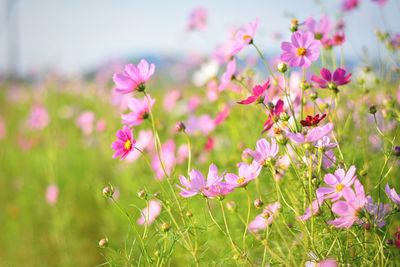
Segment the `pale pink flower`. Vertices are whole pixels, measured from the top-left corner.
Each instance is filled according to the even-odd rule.
[[[141,211],[141,214],[139,219],[137,220],[137,224],[142,225],[148,225],[152,224],[157,217],[158,217],[161,212],[162,206],[159,200],[151,200],[148,202],[148,206]]]
[[[331,19],[326,15],[322,15],[319,21],[317,22],[313,17],[309,17],[305,22],[304,24],[307,29],[314,34],[315,39],[320,40],[324,40],[328,38],[328,36],[332,30],[333,29],[333,25]]]
[[[241,29],[239,29],[235,35],[235,38],[232,44],[231,50],[230,51],[230,55],[233,56],[240,52],[244,47],[252,43],[258,26],[259,21],[257,17],[254,21],[249,23],[245,28]]]
[[[249,223],[248,228],[249,232],[250,232],[254,233],[264,229],[273,222],[274,218],[277,216],[278,210],[279,210],[281,206],[279,202],[275,202],[275,203],[269,205],[265,208],[261,214],[257,215],[255,219],[251,222]]]
[[[141,130],[138,134],[138,136],[136,142],[135,147],[141,150],[142,151],[153,152],[153,137],[152,130]],[[137,151],[139,150],[134,149],[130,154],[126,156],[126,161],[131,162],[135,161],[141,156],[141,152]]]
[[[182,96],[182,95],[181,91],[177,90],[171,90],[167,92],[164,98],[163,105],[164,109],[169,112],[173,110],[175,107],[177,102]]]
[[[329,123],[323,126],[316,127],[310,130],[305,134],[299,133],[286,132],[287,137],[292,141],[298,144],[308,143],[312,143],[317,141],[326,136],[333,130],[333,123]]]
[[[91,134],[93,131],[94,122],[95,118],[95,114],[91,111],[85,111],[80,114],[76,120],[76,124],[78,128],[82,131],[83,134],[87,136]]]
[[[0,119],[0,140],[4,138],[6,135],[6,125],[4,120],[1,116]]]
[[[127,114],[122,114],[121,117],[124,124],[131,127],[134,126],[140,125],[146,118],[148,118],[150,111],[155,102],[155,99],[152,99],[149,95],[148,99],[146,98],[145,98],[141,100],[134,98],[130,98],[128,101],[128,106],[131,111]]]
[[[225,180],[227,183],[231,188],[242,187],[246,186],[249,182],[257,178],[261,170],[261,166],[256,162],[254,160],[252,164],[240,163],[238,165],[238,175],[231,173],[227,173],[225,176]]]
[[[275,160],[277,155],[279,151],[279,147],[276,142],[275,139],[271,139],[271,143],[269,143],[266,139],[262,138],[257,141],[256,146],[256,150],[252,151],[251,150],[251,155],[254,159],[259,165],[266,165],[273,160]]]
[[[176,146],[174,141],[170,139],[161,146],[161,159],[163,163],[164,167],[164,169],[157,154],[154,155],[152,161],[152,166],[158,180],[161,180],[165,178],[165,171],[168,176],[172,174],[171,173],[176,164],[175,151]]]
[[[103,119],[101,119],[97,121],[96,126],[96,131],[100,133],[105,131],[106,129],[106,121]]]
[[[235,74],[236,70],[236,60],[234,57],[232,60],[227,63],[226,71],[223,73],[220,79],[220,83],[219,88],[218,86],[219,91],[223,91],[226,87],[227,88]]]
[[[200,133],[204,135],[207,135],[215,129],[216,125],[215,120],[210,117],[212,116],[206,115],[201,115],[200,117],[192,116],[191,115],[186,123],[185,122],[186,128],[186,132],[190,135]]]
[[[306,208],[304,215],[298,217],[299,220],[301,221],[305,221],[312,217],[314,215],[318,214],[319,211],[321,207],[325,200],[322,196],[314,200],[310,206],[311,207]]]
[[[324,181],[330,187],[319,187],[317,190],[317,196],[324,196],[325,199],[328,198],[332,199],[332,201],[336,201],[340,199],[348,190],[352,191],[351,187],[356,179],[356,168],[352,165],[346,173],[344,169],[337,169],[334,174],[327,173],[324,177]]]
[[[51,184],[47,187],[46,192],[46,201],[48,204],[52,206],[56,204],[58,198],[59,190],[57,185],[55,184]]]
[[[205,8],[199,7],[191,11],[189,18],[189,22],[188,29],[191,30],[202,30],[206,28],[207,22],[207,11]]]

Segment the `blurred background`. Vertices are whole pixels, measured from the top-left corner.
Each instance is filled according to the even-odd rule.
[[[346,42],[343,47],[347,65],[368,65],[380,61],[384,48],[377,39],[374,30],[400,32],[400,0],[390,0],[383,6],[371,0],[362,0],[358,8],[346,14],[340,13],[342,0],[295,1],[256,0],[250,1],[211,0],[141,1],[115,0],[0,0],[0,266],[96,266],[105,263],[104,251],[98,247],[98,240],[107,236],[115,250],[110,257],[120,258],[125,248],[129,248],[130,232],[126,220],[101,194],[102,188],[110,182],[115,186],[117,199],[137,218],[145,203],[137,201],[136,192],[149,182],[150,173],[143,161],[133,164],[113,160],[110,145],[117,129],[121,127],[122,100],[112,95],[112,75],[128,62],[137,63],[142,57],[156,64],[156,74],[151,83],[153,97],[172,89],[187,89],[189,95],[195,90],[191,81],[191,74],[214,50],[216,45],[224,41],[232,30],[244,25],[258,17],[260,21],[256,37],[257,43],[270,59],[280,55],[280,42],[290,36],[290,20],[296,18],[301,22],[311,16],[318,18],[323,13],[328,15],[335,21],[342,19],[346,22]],[[159,120],[164,140],[171,135],[174,123],[184,117],[180,111],[184,105],[200,105],[199,99],[194,98],[178,107],[178,113]],[[207,23],[205,29],[193,31],[189,29],[189,13],[200,6],[207,11]],[[259,131],[251,134],[252,126],[248,125],[248,131],[238,132],[235,127],[244,127],[232,124],[231,129],[236,136],[257,138]],[[221,161],[231,165],[240,148],[234,147],[223,152],[228,156]],[[160,97],[154,110],[160,113],[169,108]],[[206,140],[199,137],[196,142],[200,150]],[[215,112],[215,107],[204,107],[210,113]],[[362,160],[354,156],[353,161]]]

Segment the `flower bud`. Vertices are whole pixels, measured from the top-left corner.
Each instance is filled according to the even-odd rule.
[[[291,22],[290,31],[292,32],[296,32],[298,29],[298,20],[296,19],[292,19]]]
[[[285,146],[287,144],[288,140],[288,139],[287,137],[283,135],[280,135],[276,137],[276,140],[278,144]]]
[[[369,107],[369,113],[374,114],[377,112],[377,109],[375,105],[373,105]]]
[[[365,177],[368,173],[368,169],[366,168],[364,168],[360,170],[360,175]]]
[[[287,71],[288,67],[286,63],[280,62],[279,64],[278,62],[277,69],[278,71],[282,73],[285,73]]]
[[[114,190],[112,186],[111,185],[107,185],[109,186],[104,187],[102,191],[103,196],[107,198],[112,198],[114,193]]]
[[[226,206],[229,211],[235,212],[237,210],[237,206],[235,202],[234,201],[230,201],[226,203]]]
[[[370,223],[364,223],[363,226],[364,229],[369,230],[373,227],[372,226]]]
[[[283,121],[287,121],[291,118],[290,117],[286,112],[282,112],[280,115],[280,119]]]
[[[306,90],[310,88],[311,86],[311,85],[308,81],[304,80],[300,83],[300,87],[302,90]]]
[[[262,207],[264,204],[262,200],[260,199],[256,199],[254,202],[254,206],[258,209]]]
[[[389,245],[393,245],[394,243],[393,239],[388,239],[386,243]]]
[[[170,229],[171,228],[169,224],[167,223],[163,223],[161,226],[161,230],[164,232],[168,232]]]
[[[98,244],[100,248],[104,248],[108,247],[108,239],[106,238],[102,238],[98,243]]]
[[[312,92],[310,95],[311,100],[315,101],[318,97],[318,93],[316,92]]]
[[[143,189],[137,192],[137,196],[141,199],[146,199],[147,197],[147,192]]]
[[[184,123],[181,121],[180,121],[176,123],[175,128],[176,132],[178,132],[185,131],[186,127]]]
[[[186,215],[186,217],[190,218],[194,215],[193,214],[191,211],[187,211],[185,215]]]
[[[269,110],[273,110],[274,108],[274,104],[272,102],[268,102],[267,105],[267,106]]]
[[[393,150],[393,155],[397,157],[400,157],[400,146],[395,146]]]

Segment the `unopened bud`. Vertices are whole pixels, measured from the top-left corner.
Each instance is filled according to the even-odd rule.
[[[395,146],[393,150],[393,155],[397,157],[400,157],[400,146]]]
[[[298,20],[296,19],[292,19],[291,22],[290,30],[293,32],[296,32],[298,29]]]
[[[179,122],[177,122],[175,126],[176,133],[177,132],[185,131],[186,127],[184,123],[181,121]]]
[[[300,87],[302,90],[306,90],[310,88],[311,86],[311,85],[308,81],[304,80],[300,83]]]
[[[187,216],[185,217],[191,218],[193,215],[193,213],[189,211],[187,211],[185,215]]]
[[[257,208],[261,208],[264,204],[262,200],[260,199],[256,199],[254,202],[254,206]]]
[[[171,228],[169,224],[167,223],[163,223],[161,226],[161,230],[164,232],[168,232],[170,229]]]
[[[103,196],[107,198],[112,198],[114,193],[114,190],[112,186],[111,185],[107,185],[109,186],[104,187],[102,191]]]
[[[99,242],[98,244],[100,248],[104,248],[108,247],[108,239],[106,238],[102,238]]]
[[[288,67],[286,63],[280,62],[279,64],[278,62],[277,68],[279,72],[284,73],[287,71]]]
[[[137,196],[141,199],[146,199],[147,197],[147,192],[143,189],[137,192]]]
[[[373,105],[369,107],[369,111],[371,114],[375,114],[377,111],[377,109],[375,105]]]
[[[311,100],[315,101],[318,97],[318,93],[316,92],[312,92],[310,95]]]
[[[226,203],[226,206],[229,211],[235,212],[237,208],[237,206],[235,202],[234,201],[230,201]]]
[[[277,143],[283,145],[284,147],[287,143],[288,141],[288,138],[287,137],[283,135],[280,135],[276,137],[276,139]]]
[[[291,118],[290,117],[286,112],[282,112],[280,115],[280,119],[283,121],[287,121]]]

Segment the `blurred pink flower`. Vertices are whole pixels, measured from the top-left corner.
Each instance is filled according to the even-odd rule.
[[[251,44],[253,41],[253,39],[257,29],[259,21],[257,17],[256,19],[248,24],[245,28],[241,29],[239,29],[235,35],[235,38],[232,44],[231,50],[230,51],[230,55],[233,56],[240,52],[245,46]]]
[[[148,99],[146,98],[139,100],[135,98],[130,98],[128,101],[128,106],[131,111],[127,114],[123,114],[121,115],[122,121],[125,125],[130,126],[130,127],[140,125],[143,121],[145,119],[149,116],[150,110],[154,104],[156,99],[152,99],[149,94]]]
[[[221,111],[219,112],[218,113],[214,121],[216,126],[217,125],[218,125],[224,122],[228,116],[230,112],[230,111],[229,107],[225,105]]]
[[[76,120],[76,124],[78,128],[80,128],[83,134],[86,135],[86,136],[91,134],[93,130],[94,122],[95,118],[95,114],[91,111],[85,111],[80,114]]]
[[[248,228],[249,232],[250,232],[254,233],[264,229],[269,225],[272,223],[278,212],[281,206],[279,202],[275,202],[275,203],[269,205],[265,208],[261,214],[257,215],[255,219],[251,222],[249,223]]]
[[[130,64],[125,65],[124,73],[115,73],[113,76],[113,80],[116,85],[115,90],[120,93],[125,94],[138,90],[139,91],[145,91],[145,84],[154,73],[155,69],[155,65],[153,64],[149,65],[149,64],[146,60],[142,59],[137,66]]]
[[[308,31],[312,32],[314,35],[315,39],[320,40],[324,40],[328,38],[328,36],[332,30],[333,29],[333,25],[331,19],[326,15],[322,15],[319,21],[317,22],[313,17],[309,17],[305,22],[305,24],[304,24]]]
[[[149,152],[153,152],[153,137],[152,130],[142,130],[138,133],[136,142],[135,147],[143,151],[145,150]],[[142,153],[135,149],[128,154],[125,161],[132,162],[139,158],[141,154]]]
[[[195,133],[200,133],[206,135],[207,135],[215,129],[216,125],[215,120],[211,118],[212,117],[206,114],[198,117],[194,116],[190,116],[188,119],[187,123],[185,123],[186,127],[186,132],[190,135],[197,134]]]
[[[395,188],[390,188],[388,184],[386,184],[385,191],[389,199],[393,201],[396,204],[400,206],[400,195],[396,192]]]
[[[359,3],[359,0],[342,0],[342,10],[345,11],[350,11],[358,7]]]
[[[30,114],[28,118],[28,127],[35,130],[41,130],[45,128],[49,123],[50,122],[50,118],[47,110],[44,106],[40,105],[37,105],[32,107]]]
[[[206,28],[207,24],[207,11],[205,8],[199,7],[191,11],[189,18],[189,22],[188,29],[191,30],[202,30]]]
[[[6,135],[6,125],[4,120],[1,116],[0,119],[0,140],[4,138]]]
[[[281,56],[281,60],[287,63],[292,67],[299,67],[306,68],[310,67],[311,63],[312,62],[317,60],[320,53],[319,49],[321,44],[319,40],[315,40],[314,35],[310,32],[303,32],[297,31],[292,34],[291,38],[291,42],[282,42],[281,45],[282,52]]]
[[[305,221],[307,220],[318,213],[321,207],[325,200],[322,196],[314,200],[310,206],[311,207],[306,208],[304,215],[298,217],[299,220],[301,221]]]
[[[169,112],[173,110],[175,107],[177,102],[182,96],[182,95],[181,91],[177,90],[171,90],[167,92],[164,98],[163,105],[164,109]]]
[[[121,160],[125,158],[134,148],[136,143],[136,141],[133,137],[132,130],[128,127],[123,125],[123,129],[117,131],[116,136],[117,136],[117,140],[112,143],[112,147],[115,151],[114,155],[113,153],[113,158],[121,157],[120,158]]]
[[[106,121],[103,119],[101,119],[97,121],[96,127],[96,131],[100,133],[105,131],[106,129]]]
[[[55,205],[57,201],[59,192],[58,186],[55,184],[51,184],[47,187],[46,192],[46,202],[50,205]]]
[[[139,219],[137,220],[137,224],[142,225],[148,225],[152,224],[157,217],[158,217],[161,212],[162,206],[159,200],[151,200],[148,202],[148,206],[141,211],[141,214]]]
[[[226,70],[222,75],[220,79],[220,83],[218,89],[220,90],[218,91],[223,91],[231,82],[231,81],[235,74],[236,70],[236,59],[234,58],[228,62],[227,65]]]
[[[161,158],[167,175],[171,175],[172,170],[176,164],[175,151],[176,146],[174,141],[172,140],[167,140],[161,147]],[[161,180],[165,178],[165,174],[159,158],[157,154],[156,153],[153,157],[152,161],[152,165],[154,172],[155,170],[156,178],[160,180]]]

